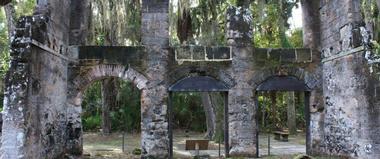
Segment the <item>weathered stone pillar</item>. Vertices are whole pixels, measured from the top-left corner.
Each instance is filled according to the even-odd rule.
[[[317,80],[323,80],[322,79],[321,48],[320,41],[321,43],[320,24],[320,13],[319,11],[320,1],[316,1],[302,0],[301,5],[303,13],[303,44],[305,48],[309,48],[313,50],[313,64],[310,68],[314,75]],[[312,155],[319,154],[321,151],[319,145],[322,141],[323,135],[324,105],[323,100],[322,86],[322,82],[318,81],[318,83],[314,89],[313,87],[310,97],[310,121],[306,121],[310,123],[309,130],[310,134],[307,134],[307,140],[306,144],[308,152],[307,153]]]
[[[66,144],[65,148],[68,155],[73,156],[81,156],[83,152],[83,141],[82,136],[83,134],[81,117],[82,109],[81,105],[81,101],[77,101],[78,97],[72,94],[76,88],[71,88],[74,86],[73,79],[77,74],[76,70],[72,69],[69,69],[68,74],[68,97],[66,105],[67,109],[67,119],[66,124],[67,126],[65,140],[66,138]],[[71,0],[70,15],[70,27],[69,45],[85,45],[88,32],[89,22],[92,19],[89,19],[91,12],[88,0],[83,0],[79,1],[75,0]],[[79,55],[69,54],[70,57],[75,59]]]
[[[251,25],[252,23],[252,15],[249,9],[243,8],[230,7],[227,11],[227,37],[228,43],[233,49],[232,71],[231,74],[237,84],[231,88],[229,92],[229,128],[230,156],[240,156],[253,157],[256,153],[256,119],[255,121],[256,113],[256,108],[254,104],[254,88],[248,82],[253,76],[253,66],[252,59],[253,55],[252,42],[253,29]]]
[[[71,5],[70,10],[71,8],[70,19],[70,31],[69,44],[72,45],[84,45],[86,44],[86,40],[88,33],[89,26],[91,19],[91,10],[90,5],[88,0],[79,0],[81,1],[75,0],[69,0],[71,1]]]
[[[323,93],[325,105],[324,132],[324,137],[321,146],[325,154],[334,155],[347,156],[353,158],[380,158],[380,138],[378,134],[380,125],[378,117],[380,113],[378,108],[379,100],[376,89],[378,88],[378,80],[371,75],[368,63],[364,56],[365,52],[361,47],[364,43],[362,34],[365,33],[364,24],[360,9],[360,0],[353,0],[349,1],[343,0],[335,1],[322,1],[320,10],[321,20],[321,45],[325,57],[323,61]]]
[[[27,112],[26,107],[28,95],[29,79],[28,74],[29,65],[25,55],[30,54],[31,51],[29,42],[30,44],[31,34],[26,34],[21,37],[17,37],[13,40],[12,44],[24,46],[25,47],[12,48],[10,67],[5,79],[4,106],[2,115],[3,119],[1,145],[1,159],[16,158],[24,158],[26,154],[26,146],[27,136],[26,138],[27,124],[26,118]],[[31,19],[25,19],[25,24],[32,24]],[[25,30],[29,30],[31,28],[23,26]],[[17,28],[21,28],[19,25]],[[18,50],[22,49],[23,51]]]
[[[25,17],[20,20],[16,27],[16,32],[11,45],[11,63],[6,82],[6,91],[4,103],[4,116],[3,133],[1,149],[1,158],[62,158],[65,153],[66,113],[67,75],[68,61],[65,55],[67,55],[66,48],[68,43],[69,3],[68,1],[49,1],[49,3],[42,3],[45,1],[39,1],[39,5],[43,5],[37,13],[32,17]]]
[[[145,46],[148,52],[147,63],[148,67],[145,73],[149,81],[146,89],[142,90],[141,100],[142,134],[142,157],[145,158],[151,157],[158,158],[167,158],[169,154],[168,120],[166,116],[167,112],[167,100],[168,94],[166,81],[167,77],[166,77],[168,65],[169,30],[169,16],[168,14],[169,0],[142,0],[142,42]]]

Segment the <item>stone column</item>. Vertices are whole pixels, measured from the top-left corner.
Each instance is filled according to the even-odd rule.
[[[380,158],[379,129],[380,126],[378,117],[380,112],[378,108],[379,98],[377,94],[378,85],[379,81],[370,72],[368,62],[365,58],[365,51],[360,49],[364,36],[360,33],[365,33],[363,19],[361,16],[360,0],[353,0],[349,1],[341,0],[335,1],[324,1],[321,5],[321,44],[325,57],[323,64],[323,93],[325,106],[324,129],[324,137],[321,146],[326,154],[333,155],[346,156],[352,158]],[[338,54],[342,57],[334,58],[330,58]]]
[[[17,28],[25,30],[28,30],[23,33],[19,30],[16,35],[22,35],[20,36],[16,36],[11,44],[22,47],[12,48],[10,66],[10,68],[5,78],[4,106],[3,111],[2,117],[3,119],[0,156],[1,159],[5,159],[12,158],[16,159],[20,158],[24,158],[26,153],[26,143],[27,139],[26,135],[27,127],[26,115],[28,114],[26,107],[28,95],[29,79],[28,75],[28,70],[30,67],[27,59],[30,59],[25,55],[29,55],[31,51],[30,46],[30,42],[31,36],[28,32],[30,28],[26,26],[31,25],[31,18],[25,18],[24,24],[27,24],[22,28],[19,25]]]
[[[72,45],[85,45],[88,32],[89,26],[92,16],[90,5],[90,4],[88,0],[80,0],[82,1],[75,0],[71,0],[71,4],[70,11],[71,11],[70,18],[70,31],[69,44]]]
[[[254,100],[254,88],[248,82],[253,76],[253,66],[252,59],[253,55],[252,42],[253,29],[251,25],[252,23],[252,15],[248,9],[242,8],[230,7],[227,11],[227,36],[228,44],[233,48],[232,72],[232,76],[237,84],[231,88],[229,92],[229,129],[230,156],[250,157],[254,157],[256,153],[256,112],[256,108]]]
[[[310,134],[307,134],[307,140],[306,144],[308,152],[307,153],[314,155],[319,154],[321,151],[319,145],[322,141],[323,135],[323,125],[324,109],[322,88],[322,84],[321,80],[322,76],[321,49],[320,41],[321,43],[320,24],[320,15],[319,11],[320,1],[316,1],[302,0],[301,5],[303,13],[303,44],[305,48],[309,48],[313,50],[313,63],[310,68],[310,72],[313,72],[315,79],[319,80],[315,88],[312,88],[310,103],[310,121],[310,125],[309,130]]]
[[[169,16],[168,14],[169,0],[142,0],[142,42],[145,46],[148,53],[147,62],[148,67],[145,73],[149,81],[145,90],[142,90],[141,100],[142,134],[142,157],[147,158],[151,157],[158,158],[167,158],[169,154],[168,120],[166,115],[167,113],[167,102],[168,94],[166,81],[167,81],[168,56],[169,38]]]
[[[73,82],[74,78],[81,72],[74,67],[70,67],[68,73],[68,98],[66,103],[67,119],[66,124],[67,126],[65,140],[66,138],[66,153],[71,156],[81,156],[83,152],[83,141],[82,137],[83,133],[81,115],[82,111],[81,102],[83,101],[77,101],[83,97],[78,97],[72,92],[76,92],[73,87],[75,85]],[[85,45],[87,36],[90,18],[91,11],[88,0],[80,0],[82,1],[74,0],[70,0],[70,23],[69,30],[70,28],[69,40],[69,44],[74,46],[79,45]],[[70,51],[71,54],[67,55],[73,58],[77,58],[78,55],[73,53],[76,51]],[[44,0],[40,0],[41,3]],[[82,94],[79,95],[82,96]]]

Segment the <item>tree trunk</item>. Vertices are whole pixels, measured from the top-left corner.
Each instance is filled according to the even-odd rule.
[[[277,115],[276,111],[277,105],[277,92],[275,91],[270,91],[270,95],[271,103],[273,105],[271,105],[269,117],[270,117],[273,119],[270,121],[274,122],[271,124],[274,124],[274,129],[277,129],[275,130],[279,129],[279,126],[277,120]]]
[[[285,19],[285,15],[283,15],[284,13],[283,0],[279,0],[278,2],[279,6],[280,13],[281,13],[278,19],[279,29],[280,39],[281,43],[281,47],[286,48],[287,48],[291,47],[289,42],[288,41],[286,34],[286,29],[285,25],[286,23]]]
[[[213,100],[210,98],[212,98],[211,94],[207,93],[201,93],[202,103],[204,110],[206,114],[206,119],[207,131],[205,137],[206,138],[210,140],[211,140],[214,138],[216,130],[216,118],[215,107],[215,103],[211,101]]]
[[[188,1],[186,0],[180,0],[178,6],[178,14],[179,14],[177,23],[177,35],[180,42],[180,44],[184,44],[190,40],[192,39],[192,21],[190,13],[190,8],[189,10],[190,5]]]
[[[111,119],[110,112],[112,108],[116,107],[117,103],[117,100],[116,100],[118,92],[118,82],[116,78],[107,78],[102,81],[102,106],[102,133],[105,135],[109,135],[111,132]]]
[[[9,41],[13,38],[10,37],[12,37],[15,30],[15,22],[16,14],[15,9],[12,3],[10,3],[6,5],[5,4],[4,8],[7,20],[8,33]]]
[[[315,49],[319,49],[320,36],[319,25],[320,27],[319,10],[319,3],[321,2],[314,0],[301,0],[301,3],[303,15],[303,39],[304,47]]]
[[[1,0],[0,2],[0,6],[2,6],[6,5],[12,1],[10,0]]]
[[[111,118],[110,113],[113,108],[117,107],[117,99],[119,83],[117,78],[112,78],[112,77],[106,79],[102,81],[102,101],[103,99],[102,112],[102,126],[103,134],[107,135],[111,133]],[[115,2],[111,1],[108,1],[108,3],[104,3],[103,7],[107,8],[103,10],[103,16],[107,14],[111,16],[111,19],[105,18],[103,18],[103,25],[106,25],[105,30],[105,34],[104,45],[109,46],[115,46],[119,45],[119,43],[117,35],[117,26],[115,25],[117,21],[116,18],[117,14],[116,13],[117,11]]]
[[[287,92],[287,120],[289,132],[292,136],[293,135],[297,133],[296,122],[296,117],[295,100],[295,93],[293,92]]]

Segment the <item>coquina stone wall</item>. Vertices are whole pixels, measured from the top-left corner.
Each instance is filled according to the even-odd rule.
[[[253,33],[252,24],[254,20],[249,10],[245,8],[230,7],[227,11],[227,46],[215,47],[191,46],[169,47],[169,33],[168,0],[142,0],[142,47],[84,47],[88,21],[87,16],[89,12],[88,1],[69,1],[39,0],[34,16],[21,18],[17,26],[15,37],[13,37],[10,68],[6,79],[3,121],[3,133],[0,158],[60,158],[64,156],[79,157],[82,153],[81,103],[83,92],[92,82],[109,77],[115,77],[133,82],[141,91],[142,143],[142,158],[165,158],[169,156],[169,141],[167,105],[168,89],[175,82],[189,76],[209,76],[223,82],[230,88],[228,100],[228,117],[229,147],[231,156],[252,157],[256,156],[258,123],[256,123],[257,106],[254,101],[257,86],[272,76],[295,76],[311,89],[310,108],[310,120],[307,137],[307,151],[311,154],[344,156],[352,158],[379,158],[380,148],[378,97],[380,88],[378,79],[371,69],[365,54],[368,45],[360,9],[360,0],[302,1],[306,17],[311,16],[304,25],[305,45],[308,49],[282,49],[254,48],[251,42]]]
[[[66,1],[55,1],[47,5],[40,1],[38,10],[34,16],[28,17],[22,17],[17,24],[14,37],[12,37],[10,70],[7,75],[6,80],[6,90],[4,104],[4,119],[1,150],[1,158],[58,158],[63,157],[65,153],[64,148],[66,141],[66,122],[67,113],[66,109],[67,83],[67,74],[69,59],[66,58],[67,52],[67,34],[68,36],[67,16],[69,5]],[[56,12],[44,12],[48,8],[52,9],[61,8]]]
[[[368,62],[365,58],[365,45],[368,37],[362,35],[366,34],[364,21],[361,15],[360,0],[349,1],[339,0],[337,1],[322,1],[320,10],[321,22],[321,42],[323,57],[323,93],[325,105],[324,131],[323,142],[319,143],[323,152],[330,155],[337,155],[355,158],[379,158],[380,153],[378,143],[380,138],[377,134],[379,127],[379,116],[374,114],[379,114],[378,103],[378,98],[376,92],[376,86],[379,82],[370,71]]]

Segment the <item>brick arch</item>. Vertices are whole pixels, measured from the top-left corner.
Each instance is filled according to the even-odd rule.
[[[255,88],[262,83],[271,77],[281,75],[289,76],[293,76],[304,82],[311,90],[315,89],[317,86],[322,81],[318,80],[318,79],[316,75],[300,67],[283,67],[279,68],[269,68],[256,71],[255,72],[250,82]]]
[[[170,71],[168,75],[168,82],[169,86],[170,86],[180,80],[185,78],[189,76],[201,76],[201,75],[213,77],[215,79],[223,82],[230,88],[234,86],[236,84],[228,71],[225,71],[228,69],[224,68],[210,67],[204,68],[200,68],[192,66],[184,66],[177,68]]]
[[[83,92],[94,82],[105,78],[112,77],[116,77],[122,79],[120,80],[124,80],[132,82],[139,90],[143,90],[146,89],[147,83],[148,81],[146,77],[132,68],[128,67],[128,68],[123,65],[118,65],[103,64],[99,65],[96,65],[91,67],[87,69],[87,71],[76,76],[72,82],[72,86],[69,92],[71,99],[71,103],[76,106],[80,106],[82,101]]]

